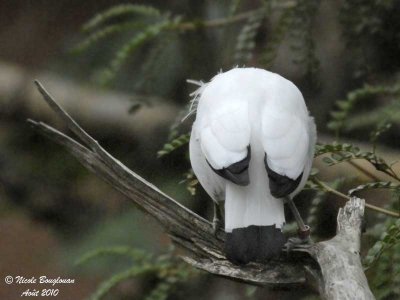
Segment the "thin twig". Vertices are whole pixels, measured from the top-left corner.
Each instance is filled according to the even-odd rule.
[[[381,181],[381,179],[379,177],[368,170],[354,161],[353,160],[349,160],[348,163],[356,169],[363,173],[364,174],[371,179],[375,181]]]
[[[185,258],[186,262],[207,272],[234,280],[245,282],[255,285],[266,285],[276,287],[293,287],[307,283],[320,285],[318,289],[323,299],[373,299],[361,266],[359,251],[348,251],[359,244],[360,236],[360,226],[364,211],[364,201],[353,197],[338,214],[338,227],[347,229],[330,240],[320,243],[316,243],[308,247],[296,247],[290,252],[297,257],[291,259],[288,255],[282,257],[277,261],[270,261],[266,263],[251,263],[245,266],[236,266],[225,259],[223,248],[224,233],[221,229],[215,236],[210,223],[174,200],[133,172],[107,152],[66,113],[52,98],[37,81],[37,86],[48,104],[67,125],[82,141],[84,145],[70,137],[43,123],[31,120],[29,122],[33,128],[62,146],[78,159],[85,167],[110,184],[126,196],[158,221],[175,242],[183,247],[192,254],[192,258]],[[353,268],[347,268],[347,261],[353,261]],[[341,278],[346,278],[345,285],[341,284]]]
[[[187,31],[194,30],[201,28],[210,28],[221,27],[229,25],[240,22],[247,19],[253,15],[265,11],[266,9],[265,7],[261,7],[256,9],[237,14],[236,15],[212,20],[201,21],[189,22],[182,23],[176,26],[177,28],[183,31]],[[274,6],[274,8],[286,9],[294,7],[297,3],[294,1],[278,1]]]
[[[398,181],[400,182],[400,178],[395,172],[391,166],[389,166],[389,170],[390,170],[392,175],[390,176],[392,177]]]
[[[253,284],[279,286],[294,286],[305,283],[304,266],[299,263],[295,264],[288,260],[283,260],[278,263],[265,264],[255,263],[243,270],[225,259],[223,248],[225,233],[222,229],[214,233],[211,223],[179,203],[142,178],[112,156],[71,117],[52,97],[39,82],[35,82],[39,91],[51,108],[65,123],[82,142],[82,144],[59,131],[43,123],[28,119],[29,124],[37,131],[62,146],[78,159],[80,163],[126,196],[147,213],[160,223],[168,235],[172,237],[173,241],[183,247],[193,257],[190,261],[195,266],[214,274]],[[305,263],[309,260],[309,256],[299,253]],[[223,265],[224,269],[219,268]]]
[[[215,19],[214,20],[195,22],[188,22],[182,23],[178,25],[178,29],[185,31],[194,30],[204,27],[211,28],[224,26],[239,22],[245,20],[254,14],[255,14],[264,10],[264,8],[260,8],[256,9],[241,13],[231,17]]]
[[[325,190],[340,197],[344,199],[349,200],[352,198],[334,189],[322,181],[314,177],[314,181]],[[400,218],[400,214],[383,208],[376,206],[371,204],[365,203],[365,207],[369,208],[370,209],[384,214],[398,218]]]

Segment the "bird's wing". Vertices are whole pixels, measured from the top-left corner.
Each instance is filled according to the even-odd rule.
[[[248,120],[248,112],[247,103],[239,101],[232,101],[226,105],[220,105],[209,110],[198,112],[195,124],[193,126],[190,145],[190,157],[193,169],[200,182],[210,195],[213,197],[213,193],[222,186],[225,188],[225,179],[229,180],[239,185],[245,185],[249,183],[248,169],[250,158],[250,151],[249,147],[250,139],[250,128]]]
[[[262,142],[265,153],[265,165],[268,174],[271,194],[276,197],[279,198],[289,195],[297,189],[302,181],[303,175],[309,176],[303,172],[309,172],[309,166],[312,153],[310,153],[310,141],[310,119],[300,111],[292,111],[286,110],[281,107],[276,106],[274,107],[267,107],[263,110],[261,121],[262,137]]]
[[[198,113],[200,129],[199,136],[202,150],[209,164],[216,170],[227,168],[231,165],[245,158],[247,154],[247,149],[250,139],[250,128],[248,118],[248,104],[244,101],[231,101],[231,103],[221,105],[214,107],[207,112],[204,117]]]
[[[216,202],[224,200],[225,196],[225,184],[224,179],[219,176],[210,168],[202,151],[199,138],[196,138],[197,134],[197,129],[194,124],[190,140],[189,147],[190,159],[193,171],[201,185],[214,201]]]
[[[248,118],[248,102],[239,100],[225,99],[218,105],[214,105],[204,114],[198,112],[199,124],[199,137],[202,152],[203,152],[207,162],[214,172],[238,185],[247,185],[249,182],[248,168],[251,154],[250,147],[250,136],[251,130]]]

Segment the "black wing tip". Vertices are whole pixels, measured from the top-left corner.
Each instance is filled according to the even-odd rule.
[[[251,157],[251,149],[250,144],[247,148],[247,155],[244,159],[229,166],[225,168],[220,169],[216,169],[212,167],[210,163],[207,161],[208,164],[215,173],[224,178],[240,186],[246,186],[250,183],[249,174],[248,167],[249,169],[249,164]]]
[[[248,169],[242,172],[237,174],[233,173],[228,168],[222,170],[221,175],[223,177],[240,186],[247,186],[250,182],[249,178],[249,174]]]
[[[292,193],[299,185],[303,175],[303,171],[296,179],[292,179],[284,175],[282,175],[272,170],[269,166],[267,162],[267,155],[265,155],[264,163],[268,174],[270,191],[273,197],[278,198],[282,198]]]
[[[286,239],[281,230],[274,225],[266,226],[260,226],[253,225],[246,227],[233,229],[231,233],[227,233],[224,250],[228,260],[237,265],[244,265],[250,262],[267,262],[279,256],[283,247],[286,242]]]

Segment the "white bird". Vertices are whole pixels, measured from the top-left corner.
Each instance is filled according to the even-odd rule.
[[[285,241],[281,230],[285,222],[283,198],[288,197],[290,201],[304,186],[309,175],[313,159],[316,134],[314,119],[310,116],[301,93],[293,83],[279,75],[265,70],[254,68],[236,68],[217,75],[208,83],[200,83],[200,88],[194,93],[193,106],[196,110],[196,118],[193,124],[190,141],[190,159],[193,170],[200,183],[215,203],[225,200],[225,230],[227,234],[225,249],[227,258],[236,264],[244,264],[250,261],[264,261],[279,254]]]

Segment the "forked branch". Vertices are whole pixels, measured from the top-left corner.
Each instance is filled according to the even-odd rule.
[[[283,254],[281,259],[264,264],[254,263],[244,266],[236,266],[227,261],[222,250],[225,233],[221,230],[214,236],[211,223],[183,206],[132,171],[102,148],[99,143],[80,127],[74,119],[58,105],[40,83],[36,81],[37,88],[51,108],[65,123],[80,141],[76,140],[53,128],[44,123],[28,119],[29,124],[38,132],[62,146],[80,161],[82,165],[110,184],[131,200],[139,207],[156,219],[170,236],[173,242],[186,249],[190,257],[182,258],[188,263],[198,268],[213,274],[248,283],[258,285],[280,287],[284,286],[294,287],[299,285],[310,284],[317,287],[323,297],[327,299],[355,299],[340,296],[345,295],[353,295],[357,291],[365,297],[359,299],[373,299],[361,267],[359,255],[360,226],[364,211],[364,201],[357,199],[351,199],[339,213],[338,220],[338,235],[332,240],[301,248],[296,248],[288,254]],[[345,285],[335,285],[337,279],[341,280],[343,276],[347,276],[349,283]],[[343,288],[349,290],[340,294],[334,293]],[[351,269],[347,270],[349,258],[352,262]]]

